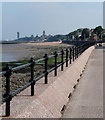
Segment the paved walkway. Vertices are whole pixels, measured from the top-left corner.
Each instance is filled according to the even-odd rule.
[[[91,55],[85,70],[83,75],[77,87],[74,92],[74,93],[70,99],[70,101],[67,106],[63,115],[63,118],[103,118],[103,51],[102,47],[99,47],[93,51]]]

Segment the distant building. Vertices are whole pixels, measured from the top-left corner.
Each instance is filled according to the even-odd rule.
[[[89,33],[89,36],[91,36],[94,30],[95,29],[91,29]]]
[[[37,33],[36,38],[38,38],[38,34]]]
[[[20,35],[19,31],[18,33],[17,31],[17,39],[19,39]]]
[[[76,39],[75,38],[75,37],[76,36],[72,35],[72,40]]]
[[[43,36],[45,36],[45,29],[43,32]]]
[[[93,36],[93,40],[97,40],[98,39],[97,34],[94,34]]]
[[[103,34],[105,35],[105,30],[104,28]]]
[[[31,38],[34,38],[34,35],[31,35]]]
[[[81,32],[77,32],[76,35],[81,36]]]

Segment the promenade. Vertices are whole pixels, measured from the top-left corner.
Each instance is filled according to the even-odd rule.
[[[68,104],[63,115],[63,118],[103,118],[103,54],[105,57],[105,51],[104,53],[102,47],[97,47],[99,48],[94,49],[87,64],[86,68],[83,75],[82,76],[76,89],[75,90],[73,95],[72,95]]]

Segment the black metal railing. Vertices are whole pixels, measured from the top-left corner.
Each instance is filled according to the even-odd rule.
[[[64,62],[67,68],[69,65],[70,64],[76,60],[74,59],[77,59],[79,55],[81,55],[86,49],[95,44],[94,42],[88,42],[90,43],[86,43],[75,47],[75,46],[68,48],[70,49],[63,50],[62,48],[61,52],[59,52],[55,51],[54,54],[49,56],[46,53],[44,57],[38,60],[34,61],[34,60],[35,59],[31,58],[28,64],[26,64],[13,68],[11,68],[7,63],[5,69],[4,69],[5,71],[0,72],[0,75],[4,75],[5,77],[6,82],[6,86],[5,87],[6,91],[1,100],[0,101],[1,104],[5,102],[6,102],[6,116],[9,116],[10,114],[10,102],[14,96],[21,92],[22,91],[29,86],[31,86],[31,96],[33,96],[35,94],[34,89],[35,83],[40,79],[43,77],[45,77],[44,83],[47,84],[48,84],[48,74],[52,71],[54,70],[54,76],[57,76],[58,72],[57,74],[57,69],[60,65],[61,67],[61,71],[65,70],[64,69]],[[12,92],[10,92],[10,82],[11,76],[13,72],[18,70],[18,71],[23,68],[28,68],[26,67],[30,67],[30,78],[29,82],[20,88]],[[44,72],[40,75],[35,78],[34,73],[34,66],[38,63],[42,61],[45,61],[43,62],[44,66]],[[49,59],[53,59],[52,58],[54,59],[54,66],[49,69],[48,68],[48,63]],[[58,60],[58,56],[60,59],[59,63]]]

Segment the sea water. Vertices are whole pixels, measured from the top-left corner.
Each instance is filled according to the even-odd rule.
[[[16,61],[15,55],[10,53],[0,53],[0,62],[5,62]]]

